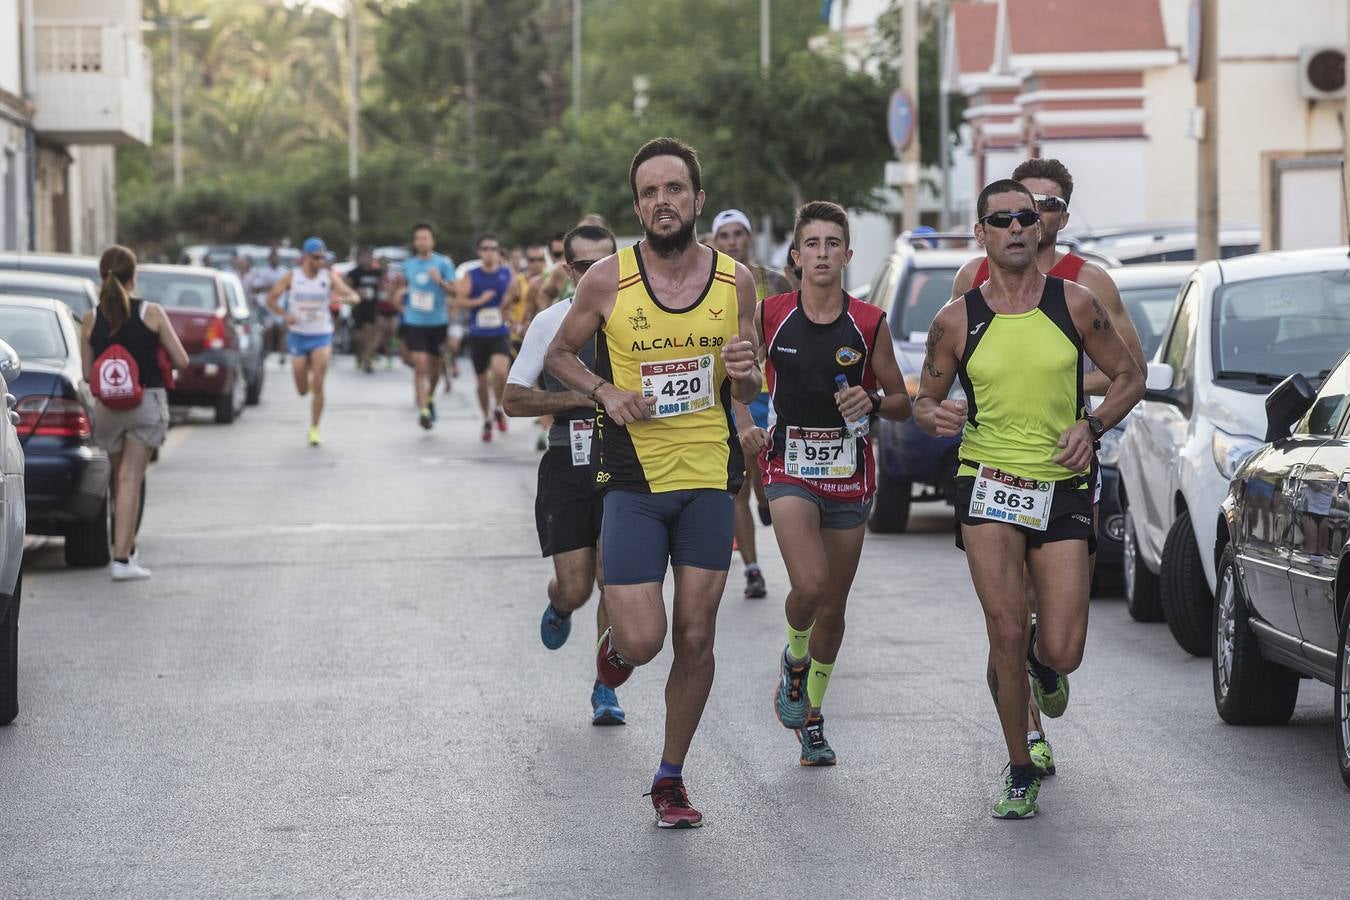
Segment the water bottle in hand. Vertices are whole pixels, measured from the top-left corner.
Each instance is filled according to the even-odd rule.
[[[870,417],[866,415],[845,424],[851,436],[855,438],[862,438],[868,436],[870,425]],[[845,375],[841,373],[835,376],[836,389],[841,392],[848,390],[850,386]]]

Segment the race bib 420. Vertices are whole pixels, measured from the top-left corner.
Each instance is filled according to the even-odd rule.
[[[714,405],[713,381],[714,373],[713,358],[710,354],[687,359],[645,363],[640,364],[640,371],[643,397],[657,400],[652,416],[659,418],[697,412],[710,408]]]

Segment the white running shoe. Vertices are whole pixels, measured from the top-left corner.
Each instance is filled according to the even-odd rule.
[[[111,577],[113,581],[132,581],[148,579],[152,577],[151,571],[141,566],[138,561],[134,558],[125,563],[114,560],[111,565]]]

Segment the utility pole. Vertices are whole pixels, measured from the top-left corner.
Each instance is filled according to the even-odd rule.
[[[905,0],[902,13],[902,87],[909,95],[912,105],[912,120],[914,124],[914,133],[901,157],[910,173],[902,189],[902,212],[901,221],[902,231],[911,231],[919,225],[918,170],[921,155],[918,134],[918,124],[920,120],[918,73],[918,25],[917,14],[918,0]]]
[[[771,13],[770,0],[760,0],[760,65],[761,75],[765,85],[769,83],[771,64]],[[767,266],[772,252],[772,216],[767,212],[761,215],[759,232],[757,238],[757,254],[760,261]]]
[[[465,88],[468,138],[467,157],[467,166],[470,174],[469,185],[469,194],[470,220],[476,234],[481,228],[477,189],[477,98],[476,71],[476,38],[473,32],[472,0],[462,0],[462,31],[464,38],[465,72]]]
[[[1350,175],[1350,130],[1343,136],[1344,156],[1341,175],[1343,200],[1343,225],[1342,242],[1350,238],[1350,189],[1348,179]],[[1342,120],[1346,128],[1350,128],[1350,92],[1348,90]],[[1350,35],[1347,35],[1347,48],[1350,48]]]
[[[173,183],[175,191],[183,187],[182,145],[182,93],[180,63],[180,19],[176,16],[169,17],[172,97],[172,124],[173,132],[172,149]]]
[[[949,138],[950,124],[949,118],[950,106],[947,80],[948,0],[938,0],[938,58],[939,80],[939,161],[941,172],[942,203],[940,209],[939,231],[947,232],[952,226],[950,154]]]
[[[572,15],[571,19],[572,41],[572,95],[574,116],[579,119],[582,111],[582,9],[581,0],[572,0]]]
[[[348,18],[348,51],[349,87],[348,132],[349,219],[352,249],[351,257],[355,260],[360,220],[359,198],[357,189],[358,169],[358,109],[359,105],[358,38],[358,0],[350,0]]]
[[[1219,258],[1218,226],[1219,222],[1219,177],[1218,166],[1219,116],[1218,99],[1219,53],[1218,0],[1193,0],[1200,18],[1198,46],[1191,49],[1199,54],[1196,84],[1196,98],[1201,120],[1197,145],[1198,164],[1197,181],[1197,233],[1196,262]]]

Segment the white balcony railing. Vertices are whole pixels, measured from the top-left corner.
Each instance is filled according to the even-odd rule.
[[[150,142],[152,96],[150,56],[141,43],[140,32],[122,25],[85,20],[64,21],[38,20],[35,24],[35,65],[37,77],[34,124],[39,132],[66,143],[122,144]]]

